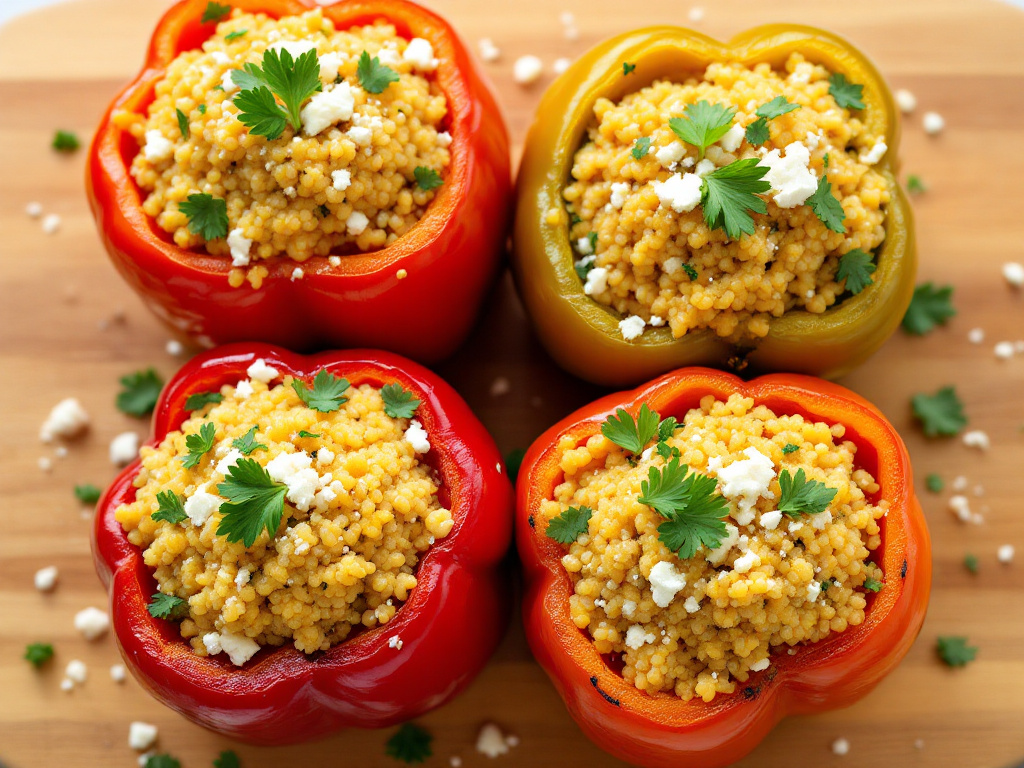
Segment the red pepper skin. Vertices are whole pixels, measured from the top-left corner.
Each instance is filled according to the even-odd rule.
[[[930,539],[914,489],[909,457],[897,433],[874,406],[843,387],[815,378],[792,374],[769,375],[745,382],[733,375],[702,368],[684,368],[662,376],[634,390],[606,396],[568,416],[535,441],[524,458],[517,485],[516,539],[526,578],[523,617],[531,649],[556,686],[576,722],[593,742],[618,758],[650,768],[722,768],[749,753],[785,715],[816,713],[849,705],[867,694],[905,656],[923,624],[931,582]],[[871,472],[882,489],[872,501],[889,500],[890,509],[882,524],[882,546],[874,553],[885,574],[885,586],[869,600],[865,623],[801,648],[796,655],[773,653],[769,669],[754,674],[734,695],[719,695],[709,705],[698,699],[685,702],[671,694],[641,692],[608,667],[589,639],[572,621],[568,610],[572,584],[560,561],[566,549],[545,535],[543,524],[531,524],[542,500],[550,497],[563,475],[558,466],[557,442],[563,435],[572,435],[580,445],[599,432],[601,423],[619,407],[635,416],[642,402],[665,416],[681,418],[708,393],[723,399],[736,391],[780,413],[794,413],[847,426],[846,438],[858,445],[857,465]]]
[[[259,289],[229,286],[230,259],[178,248],[141,208],[143,197],[128,169],[138,148],[134,137],[112,124],[114,110],[145,111],[167,66],[180,52],[200,46],[216,25],[199,23],[208,0],[183,0],[169,10],[155,29],[142,72],[109,106],[90,149],[86,182],[91,208],[103,242],[117,270],[159,318],[175,331],[207,346],[245,340],[265,341],[301,351],[350,347],[380,347],[430,363],[450,355],[464,341],[503,262],[511,199],[510,160],[507,132],[494,97],[480,69],[446,21],[409,0],[342,0],[322,9],[340,29],[384,19],[395,24],[399,35],[429,39],[440,62],[435,78],[448,98],[451,162],[443,185],[421,220],[406,235],[379,251],[343,256],[341,266],[331,267],[326,258],[314,257],[301,264],[282,256],[258,262],[270,271]],[[232,0],[231,7],[276,17],[300,14],[318,6],[314,0]],[[297,265],[305,271],[302,280],[290,280]]]
[[[266,746],[306,741],[345,727],[382,728],[413,718],[446,702],[466,686],[485,664],[502,637],[508,620],[508,583],[498,568],[511,538],[512,491],[493,440],[455,391],[429,371],[396,355],[374,351],[328,352],[305,358],[268,345],[237,344],[195,357],[168,383],[154,412],[152,446],[189,417],[184,405],[189,394],[213,390],[246,377],[246,367],[261,357],[282,373],[309,380],[323,367],[356,385],[398,382],[422,401],[416,415],[430,436],[432,448],[427,457],[441,479],[440,499],[451,511],[456,523],[451,533],[431,547],[418,564],[416,587],[390,623],[359,634],[325,652],[309,657],[292,647],[265,648],[240,668],[223,656],[198,657],[181,637],[175,623],[150,617],[146,606],[156,586],[151,572],[114,517],[117,507],[134,499],[133,481],[141,466],[137,459],[119,475],[98,504],[92,541],[96,570],[110,593],[112,622],[116,639],[129,670],[159,700],[196,723],[236,739]],[[399,634],[404,644],[400,650],[388,647],[389,638]]]

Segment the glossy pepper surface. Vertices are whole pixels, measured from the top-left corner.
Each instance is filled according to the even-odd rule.
[[[379,728],[408,720],[440,705],[460,691],[485,664],[503,634],[508,614],[507,580],[497,570],[511,538],[512,492],[493,441],[456,392],[430,372],[394,354],[364,351],[330,352],[304,358],[267,345],[229,345],[191,360],[167,385],[156,408],[150,445],[156,445],[189,416],[184,405],[189,394],[213,391],[247,377],[246,368],[260,357],[280,372],[309,382],[321,368],[348,379],[352,385],[397,383],[422,401],[415,415],[429,435],[431,450],[422,458],[437,472],[439,501],[451,511],[455,524],[448,536],[432,545],[416,567],[417,584],[389,624],[359,632],[323,653],[306,655],[291,646],[263,648],[241,668],[222,655],[199,657],[181,637],[177,624],[150,616],[146,606],[157,585],[140,549],[130,543],[115,516],[116,508],[133,500],[140,463],[137,459],[121,473],[99,502],[94,528],[93,551],[97,571],[110,592],[112,623],[124,660],[136,678],[160,701],[201,725],[240,740],[270,745],[304,741],[344,727]],[[400,650],[389,646],[389,638],[398,635],[403,642]]]
[[[745,383],[732,374],[692,367],[669,373],[635,390],[609,395],[575,412],[540,437],[527,452],[517,482],[516,538],[527,581],[523,614],[529,646],[558,689],[574,719],[590,739],[614,756],[646,767],[718,768],[732,763],[751,751],[780,719],[789,714],[809,714],[849,705],[869,692],[906,654],[923,624],[930,588],[931,566],[929,537],[914,489],[909,457],[899,436],[876,408],[850,391],[826,381],[799,375],[767,375]],[[671,693],[644,693],[617,673],[596,650],[590,637],[573,623],[568,604],[574,585],[560,562],[566,548],[546,536],[539,508],[562,480],[558,440],[570,435],[580,446],[597,433],[606,418],[622,407],[635,417],[641,404],[680,421],[707,394],[723,400],[737,392],[781,414],[794,414],[847,427],[844,439],[857,444],[856,465],[872,473],[880,487],[871,502],[889,501],[888,515],[880,520],[882,544],[872,555],[885,574],[884,588],[868,598],[865,622],[798,648],[794,656],[776,648],[767,670],[756,672],[731,695],[718,695],[708,704],[697,698],[686,703]]]
[[[326,257],[314,257],[301,264],[282,255],[258,262],[270,271],[259,289],[229,286],[230,258],[179,248],[141,208],[144,197],[129,171],[138,147],[135,139],[110,119],[116,110],[143,113],[154,98],[154,87],[178,53],[199,47],[215,30],[215,23],[200,23],[208,0],[183,0],[168,11],[156,27],[141,74],[112,102],[93,141],[87,167],[88,194],[101,236],[115,267],[155,313],[173,329],[206,345],[245,340],[263,341],[302,351],[353,346],[384,348],[430,363],[451,354],[468,334],[503,260],[511,194],[508,136],[494,98],[481,72],[450,26],[439,16],[406,0],[343,0],[321,8],[339,30],[384,20],[395,25],[399,36],[427,38],[440,62],[433,76],[448,100],[451,161],[436,196],[419,222],[400,239],[378,251],[343,255],[339,266],[331,266]],[[312,0],[232,0],[231,7],[276,18],[303,13],[319,6]],[[291,280],[295,267],[302,267],[303,279]]]
[[[647,28],[621,35],[596,46],[574,63],[546,92],[527,138],[517,181],[517,198],[513,240],[513,267],[518,290],[540,338],[554,359],[569,371],[595,383],[617,386],[633,385],[679,366],[710,365],[747,372],[790,371],[834,378],[846,373],[876,351],[898,325],[912,297],[917,262],[911,211],[896,178],[895,155],[899,140],[898,114],[884,80],[866,57],[840,38],[815,28],[780,24],[755,28],[724,44],[691,30],[671,27]],[[575,271],[562,192],[569,180],[575,152],[584,143],[596,100],[603,97],[615,101],[660,79],[680,79],[703,71],[710,62],[726,60],[749,64],[767,62],[779,68],[791,53],[802,53],[805,58],[862,85],[865,108],[856,114],[871,132],[883,137],[889,149],[876,168],[886,180],[891,196],[885,224],[885,241],[877,252],[872,284],[856,295],[844,298],[821,315],[795,310],[772,320],[767,337],[734,342],[719,337],[711,329],[693,329],[677,340],[668,327],[648,328],[636,341],[626,341],[617,325],[623,316],[587,296]],[[623,75],[623,62],[636,65],[628,76]]]

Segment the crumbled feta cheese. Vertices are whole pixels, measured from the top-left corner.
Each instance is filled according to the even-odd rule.
[[[699,611],[700,607],[700,603],[695,597],[691,595],[685,601],[683,606],[687,613],[695,613]]]
[[[154,744],[158,735],[158,730],[156,725],[151,724],[139,721],[130,722],[128,742],[131,748],[138,751],[144,751]]]
[[[57,403],[52,409],[40,429],[40,441],[47,443],[52,442],[56,437],[68,438],[76,436],[87,428],[90,420],[88,415],[78,400],[74,398],[67,398]]]
[[[144,156],[147,161],[154,162],[164,161],[172,156],[174,152],[174,143],[168,139],[157,129],[152,129],[145,132]]]
[[[651,586],[653,601],[661,608],[667,607],[673,600],[678,592],[682,590],[686,585],[685,577],[675,569],[671,562],[660,561],[652,567],[648,580]]]
[[[176,339],[169,339],[164,347],[167,354],[176,357],[182,355],[184,352],[184,345]]]
[[[416,453],[424,454],[430,451],[430,444],[427,432],[423,428],[420,422],[414,419],[410,423],[404,434],[405,440],[410,443]]]
[[[81,660],[73,659],[66,664],[65,673],[65,677],[74,684],[83,684],[87,678],[87,666]]]
[[[680,141],[675,141],[658,149],[655,153],[655,157],[663,167],[668,168],[682,159],[686,152],[685,146]]]
[[[653,182],[653,189],[662,207],[670,208],[677,213],[692,211],[700,202],[702,180],[697,174],[693,173],[680,174],[676,173],[663,182]]]
[[[1004,544],[999,547],[997,551],[997,558],[1001,563],[1008,564],[1013,560],[1015,552],[1013,545],[1009,544]]]
[[[333,83],[336,79],[339,73],[339,69],[346,60],[346,56],[340,52],[330,51],[318,57],[321,80],[326,83]]]
[[[476,742],[476,750],[480,753],[492,758],[504,755],[509,752],[510,747],[499,727],[493,723],[486,723],[482,727],[478,734]]]
[[[691,8],[688,14],[688,17],[691,22],[697,23],[703,20],[705,13],[703,8],[699,6],[694,6],[696,7]]]
[[[246,399],[254,394],[251,382],[247,379],[243,379],[236,383],[234,394],[237,399]]]
[[[422,71],[432,71],[436,69],[438,65],[438,59],[434,57],[434,51],[430,42],[422,38],[413,38],[409,43],[404,52],[402,57],[404,61],[409,63],[415,68]]]
[[[109,445],[109,457],[111,462],[118,466],[123,466],[129,464],[137,457],[139,449],[139,436],[133,432],[123,432],[112,439]]]
[[[45,234],[49,235],[53,235],[59,230],[61,222],[61,218],[57,213],[52,213],[45,216],[42,221],[42,229]]]
[[[848,754],[850,749],[850,745],[847,739],[843,738],[838,738],[833,742],[831,747],[834,754],[838,756],[844,756]]]
[[[247,368],[246,372],[249,378],[267,384],[279,375],[279,371],[268,364],[263,358],[258,358]]]
[[[290,280],[294,282],[294,281],[301,280],[304,276],[304,269],[297,267],[293,269]]]
[[[726,523],[726,529],[727,533],[726,538],[721,541],[720,546],[707,552],[705,558],[710,564],[717,565],[722,563],[729,551],[735,546],[739,539],[739,533],[738,528],[730,523]]]
[[[552,72],[556,75],[560,75],[569,69],[572,63],[572,60],[566,57],[559,57],[554,60],[552,64]]]
[[[811,525],[814,530],[823,530],[827,524],[831,523],[833,519],[832,513],[829,509],[811,516]]]
[[[975,344],[979,344],[983,342],[985,335],[983,328],[977,327],[979,328],[974,328],[969,331],[967,336],[970,343]]]
[[[346,169],[331,171],[332,183],[334,189],[340,191],[346,191],[351,184],[351,172]]]
[[[341,258],[338,256],[330,256],[328,259],[329,265],[332,267],[339,267],[341,264]]]
[[[240,89],[239,86],[235,84],[232,76],[232,72],[237,70],[228,70],[223,73],[221,77],[220,86],[225,94],[225,95],[229,95]]]
[[[32,218],[39,218],[43,213],[43,207],[41,203],[32,201],[28,203],[25,210],[27,215]]]
[[[761,515],[759,520],[761,527],[767,530],[775,530],[781,521],[783,513],[777,510],[772,510]]]
[[[243,455],[237,448],[233,448],[216,464],[215,471],[226,477],[230,468],[234,466]]]
[[[721,148],[727,152],[731,153],[737,151],[745,136],[745,128],[737,123],[733,125],[719,141]]]
[[[760,164],[769,168],[764,178],[770,183],[776,204],[781,208],[791,208],[802,204],[816,191],[818,181],[813,171],[809,168],[810,154],[806,146],[797,141],[785,146],[785,157],[781,157],[778,149],[773,149],[761,158]]]
[[[821,587],[820,583],[816,581],[813,581],[807,586],[806,597],[807,602],[815,602],[819,596],[821,591]]]
[[[230,63],[231,59],[224,51],[215,50],[209,53],[214,63],[220,65],[224,65]]]
[[[317,464],[323,466],[332,464],[335,458],[335,453],[329,449],[324,447],[317,450]]]
[[[954,491],[962,491],[967,488],[969,483],[968,479],[965,476],[959,475],[954,478],[951,485]]]
[[[367,146],[371,143],[373,134],[372,129],[366,126],[357,125],[352,127],[346,132],[346,136],[359,146]]]
[[[593,245],[590,238],[585,236],[577,239],[577,251],[582,255],[589,255],[593,254]]]
[[[665,320],[662,316],[652,315],[649,321],[649,324],[654,327],[660,327],[665,324]]]
[[[277,52],[280,57],[281,50],[286,50],[296,61],[301,55],[311,50],[316,51],[316,43],[309,40],[297,40],[295,41],[282,41],[273,43],[267,47],[268,52],[272,50]]]
[[[272,479],[284,483],[288,488],[286,496],[296,507],[300,511],[308,511],[317,491],[323,484],[319,475],[312,467],[312,457],[303,450],[293,453],[280,453],[266,464],[266,470]]]
[[[95,607],[88,607],[77,612],[74,617],[74,628],[81,633],[86,640],[92,641],[102,636],[108,631],[110,624],[107,613]]]
[[[931,111],[924,114],[923,121],[923,126],[926,133],[930,135],[937,135],[945,128],[945,120],[938,112]]]
[[[340,122],[348,121],[352,116],[355,105],[354,93],[348,83],[344,82],[325,87],[321,92],[315,93],[302,109],[300,113],[303,133],[308,136],[316,136],[330,126]]]
[[[767,657],[759,660],[750,665],[749,670],[755,672],[762,671],[770,666],[770,659]]]
[[[702,179],[708,174],[716,170],[716,164],[708,158],[706,158],[697,163],[694,173]]]
[[[232,266],[238,267],[247,266],[250,262],[250,251],[253,240],[245,237],[241,228],[234,228],[228,234],[227,241],[232,259]]]
[[[56,585],[58,577],[58,570],[56,566],[47,566],[36,571],[34,577],[34,584],[36,589],[43,592],[51,591]]]
[[[917,108],[917,100],[915,95],[910,91],[906,89],[898,89],[895,94],[895,99],[898,107],[902,113],[907,114],[911,113]]]
[[[50,472],[52,469],[52,461],[49,457],[43,456],[38,459],[37,463],[40,470],[44,472]]]
[[[213,513],[218,510],[224,499],[217,495],[206,491],[207,484],[203,484],[190,496],[184,501],[184,511],[194,526],[200,527],[204,525]]]
[[[867,153],[861,153],[859,157],[860,162],[869,165],[877,164],[885,154],[888,148],[884,141],[878,140]]]
[[[480,58],[485,62],[495,62],[500,58],[501,52],[499,48],[494,43],[492,39],[488,38],[481,38],[478,42],[478,47]]]
[[[683,263],[682,259],[678,257],[671,257],[666,259],[663,265],[663,269],[665,273],[670,275],[682,270]]]
[[[527,85],[536,81],[541,75],[543,71],[543,65],[541,60],[537,56],[531,55],[525,55],[520,57],[514,62],[513,69],[513,78],[516,83],[522,85]]]
[[[971,518],[971,512],[969,506],[969,501],[967,497],[963,495],[957,494],[950,497],[948,504],[950,510],[954,512],[961,521],[965,522],[969,522]]]
[[[623,602],[621,610],[622,610],[622,614],[628,618],[634,613],[637,607],[637,603],[631,600],[627,600]]]
[[[983,451],[990,449],[990,439],[986,432],[979,430],[972,430],[963,434],[962,438],[964,446],[978,448]]]
[[[117,683],[123,683],[126,679],[127,675],[125,666],[122,664],[115,664],[110,667],[109,673],[112,680]]]
[[[348,234],[357,236],[364,232],[369,224],[369,220],[366,215],[359,211],[353,211],[346,221],[346,229]]]
[[[630,184],[627,182],[616,182],[611,185],[610,205],[617,209],[621,209],[626,201],[626,197],[630,191]]]
[[[654,643],[657,638],[653,633],[647,633],[642,625],[633,625],[628,628],[625,639],[625,645],[630,648],[636,650],[640,648],[646,643]]]
[[[747,573],[753,568],[761,565],[761,559],[757,554],[752,551],[748,551],[736,559],[733,566],[734,572],[741,574]]]
[[[597,267],[590,270],[587,275],[586,282],[584,286],[584,293],[589,296],[593,296],[604,292],[607,288],[608,269],[601,267]]]
[[[401,650],[405,642],[397,635],[393,635],[395,636],[390,637],[388,643],[389,648]]]
[[[1012,342],[1008,341],[1001,341],[996,344],[994,348],[994,354],[999,359],[1009,359],[1013,357],[1014,353],[1014,346]]]
[[[769,486],[776,475],[772,460],[751,445],[743,451],[746,459],[735,461],[726,467],[721,467],[721,459],[717,456],[708,462],[708,468],[715,472],[721,484],[721,492],[723,496],[736,502],[736,509],[730,512],[739,525],[748,525],[754,518],[753,506],[759,498],[770,496]]]
[[[1002,273],[1006,281],[1013,287],[1020,287],[1024,286],[1024,264],[1016,262],[1005,262],[1002,268]]]
[[[71,692],[74,687],[74,682],[66,677],[61,681],[60,686],[61,690],[67,692]]]
[[[223,652],[228,655],[232,663],[238,666],[242,665],[258,652],[260,646],[252,639],[243,635],[223,631],[219,633],[208,633],[203,636],[203,642],[209,655],[216,655]]]
[[[634,340],[642,335],[644,328],[646,324],[642,317],[631,315],[619,322],[618,327],[623,338],[628,341]]]

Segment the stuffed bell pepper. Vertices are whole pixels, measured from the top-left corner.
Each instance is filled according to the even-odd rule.
[[[322,7],[310,0],[181,0],[158,23],[142,73],[112,102],[92,144],[87,175],[88,193],[102,239],[118,271],[168,326],[206,346],[240,340],[264,341],[302,350],[356,346],[379,347],[431,362],[450,354],[466,337],[502,262],[511,194],[508,138],[496,102],[478,67],[449,25],[434,13],[405,0],[342,0]]]
[[[153,438],[106,492],[98,507],[93,546],[97,570],[110,591],[113,627],[127,667],[154,696],[191,720],[233,738],[262,745],[305,741],[343,727],[383,727],[407,720],[444,703],[463,688],[484,665],[503,634],[508,617],[506,583],[497,570],[511,536],[511,489],[493,441],[455,392],[427,370],[389,353],[352,351],[301,357],[267,345],[232,345],[195,358],[167,385],[156,408]]]
[[[518,289],[540,338],[558,363],[585,379],[608,385],[632,385],[682,365],[713,365],[739,371],[794,371],[835,378],[870,356],[897,327],[912,295],[916,260],[910,210],[895,178],[899,119],[886,84],[869,60],[843,40],[811,27],[774,25],[752,29],[724,45],[694,31],[667,26],[619,35],[586,53],[548,89],[529,133],[518,178],[513,263]]]
[[[653,768],[720,768],[741,759],[787,714],[813,714],[848,705],[868,693],[906,654],[923,624],[931,573],[929,536],[914,491],[908,455],[898,435],[874,407],[838,385],[799,375],[768,375],[745,383],[732,374],[692,367],[669,373],[635,390],[607,396],[567,417],[535,442],[524,459],[517,485],[517,543],[528,581],[523,614],[529,643],[583,731],[598,745],[618,758]]]

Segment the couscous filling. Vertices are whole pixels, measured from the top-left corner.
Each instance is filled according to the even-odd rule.
[[[734,340],[766,336],[771,320],[794,308],[821,314],[845,293],[857,293],[871,281],[873,251],[883,243],[889,191],[885,179],[874,167],[888,151],[882,136],[875,135],[861,123],[860,87],[793,53],[779,71],[767,64],[713,63],[698,75],[679,82],[659,80],[615,102],[598,98],[585,143],[576,153],[564,196],[570,216],[570,237],[586,294],[623,315],[622,334],[628,341],[640,337],[645,327],[667,325],[676,338],[703,327]],[[732,212],[723,191],[741,190],[738,200],[763,200],[764,212],[757,212],[757,201],[744,214],[753,220],[746,230],[728,216],[746,208],[741,201]],[[716,201],[725,201],[726,218],[709,227]],[[742,181],[765,188],[748,197]],[[695,136],[715,138],[707,147],[692,143]],[[742,166],[745,159],[763,170]]]
[[[869,472],[855,465],[856,445],[843,439],[845,427],[779,413],[736,394],[722,402],[709,394],[677,424],[671,423],[642,450],[631,453],[601,433],[579,446],[569,437],[559,447],[564,478],[541,508],[549,536],[569,542],[562,563],[574,583],[569,607],[574,623],[590,635],[599,653],[621,658],[623,677],[642,691],[670,691],[684,700],[732,693],[752,673],[771,666],[772,656],[863,623],[869,593],[883,588],[883,572],[868,558],[881,545],[879,521],[886,514],[887,502],[871,502],[879,487]],[[710,531],[725,515],[725,526],[707,539]]]
[[[198,655],[227,653],[235,664],[242,664],[262,646],[292,644],[305,653],[325,650],[345,639],[356,628],[388,624],[416,585],[416,564],[435,540],[447,536],[454,524],[449,510],[440,505],[434,471],[417,457],[431,449],[426,431],[413,415],[417,400],[368,385],[348,387],[346,381],[327,377],[305,386],[259,361],[236,386],[225,385],[155,448],[144,447],[135,500],[117,509],[116,518],[155,574],[158,589],[149,610],[160,618],[181,619],[180,630]],[[265,500],[275,495],[281,515],[277,523],[270,505],[246,501],[247,490]]]
[[[131,174],[146,195],[142,208],[181,248],[200,248],[233,261],[232,284],[240,285],[245,278],[257,285],[267,271],[257,262],[280,254],[301,262],[313,257],[379,249],[396,240],[417,223],[436,194],[450,160],[450,134],[444,129],[448,103],[434,76],[439,63],[428,40],[400,38],[393,26],[382,22],[338,31],[319,9],[279,20],[235,10],[216,26],[216,31],[199,49],[182,52],[169,66],[146,113],[118,112],[114,121],[137,139],[141,148],[131,164]]]

